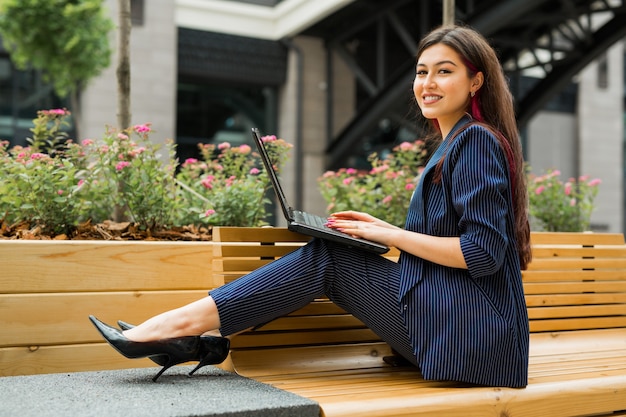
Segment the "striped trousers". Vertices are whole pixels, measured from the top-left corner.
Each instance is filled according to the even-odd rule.
[[[265,323],[303,307],[315,299],[325,295],[337,305],[359,319],[400,354],[412,363],[417,364],[402,315],[401,305],[398,301],[400,269],[398,264],[381,256],[320,239],[314,239],[306,245],[236,280],[209,292],[217,306],[221,324],[220,332],[225,336]]]

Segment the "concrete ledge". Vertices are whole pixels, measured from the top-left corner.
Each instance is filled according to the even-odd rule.
[[[236,417],[261,416],[284,417],[318,417],[320,413],[319,405],[314,401],[238,375],[210,366],[204,367],[190,378],[186,375],[194,366],[175,366],[164,373],[155,384],[151,379],[159,368],[147,368],[106,371],[0,377],[0,416],[38,417],[57,416],[115,416],[152,417],[223,416]]]

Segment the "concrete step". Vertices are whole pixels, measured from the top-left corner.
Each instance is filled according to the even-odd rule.
[[[319,417],[320,409],[316,402],[256,381],[210,366],[201,369],[190,378],[187,374],[194,366],[176,366],[165,372],[155,384],[151,379],[159,368],[147,368],[103,371],[0,377],[0,416],[40,417],[57,416],[68,416],[183,417],[192,416],[265,417]]]

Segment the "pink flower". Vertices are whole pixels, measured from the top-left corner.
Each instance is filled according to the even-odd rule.
[[[213,184],[212,184],[215,177],[211,175],[209,175],[201,181],[201,185],[205,187],[207,189],[211,189],[213,188]]]
[[[597,186],[601,183],[601,180],[597,178],[588,182],[588,185],[592,187]]]
[[[131,162],[126,161],[122,161],[118,163],[115,168],[118,171],[122,171],[122,170],[132,164],[129,163]]]
[[[210,209],[206,210],[203,216],[206,217],[208,217],[216,213],[217,212],[213,209]]]
[[[149,133],[151,130],[150,124],[141,124],[140,125],[136,125],[132,128],[138,133]]]
[[[381,173],[389,169],[389,167],[386,163],[382,165],[371,169],[370,173],[372,174],[376,174]]]
[[[129,138],[126,134],[122,133],[118,133],[117,138],[121,140],[128,140]]]
[[[348,185],[353,182],[354,178],[353,177],[349,177],[349,178],[342,179],[344,180],[342,181],[344,185]]]
[[[405,190],[413,190],[415,187],[416,186],[412,183],[407,183],[405,186]]]
[[[403,151],[407,151],[412,149],[413,145],[409,142],[404,142],[399,145],[399,149]]]
[[[575,207],[576,205],[576,200],[577,199],[574,198],[570,199],[569,205],[572,207]]]
[[[571,194],[572,188],[572,183],[568,182],[564,185],[564,191],[565,195],[569,196]]]
[[[221,150],[229,149],[231,147],[230,143],[226,142],[224,142],[218,145],[218,149]]]
[[[276,141],[277,139],[278,138],[274,135],[268,135],[263,137],[260,139],[264,142],[267,142]]]
[[[143,153],[147,149],[144,147],[139,147],[130,151],[129,152],[129,156],[133,158],[134,158]]]
[[[95,142],[91,139],[85,139],[80,143],[84,146],[89,146],[93,144]]]
[[[238,151],[242,154],[246,155],[250,153],[251,151],[251,147],[248,145],[244,144],[239,146]]]
[[[232,175],[234,176],[231,176],[226,180],[225,185],[228,187],[232,186],[236,179],[236,176]]]
[[[30,157],[31,160],[39,160],[43,159],[48,156],[47,155],[43,153],[32,153]]]
[[[64,191],[65,190],[59,189],[57,192],[58,195],[63,195]]]
[[[354,175],[358,173],[358,171],[354,168],[347,168],[346,170],[346,174],[350,175]]]
[[[257,168],[253,168],[249,171],[250,175],[258,175],[260,172],[261,171]]]
[[[545,187],[544,186],[540,186],[535,190],[535,194],[538,195],[540,195],[545,189]]]
[[[184,161],[183,166],[184,166],[192,164],[195,164],[199,161],[195,158],[188,158]]]
[[[40,111],[40,113],[46,116],[62,116],[67,114],[68,116],[71,112],[64,110],[66,109],[50,109],[48,110],[44,110]]]
[[[387,197],[383,198],[382,203],[385,204],[389,204],[393,199],[393,197],[391,196],[385,196]]]

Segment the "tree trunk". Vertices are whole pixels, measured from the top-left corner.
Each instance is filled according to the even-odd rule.
[[[130,52],[129,47],[130,41],[131,23],[130,0],[118,0],[119,6],[119,14],[118,59],[117,73],[118,89],[118,112],[117,117],[118,129],[123,130],[130,127],[131,122],[130,99]]]
[[[130,94],[130,52],[129,47],[130,41],[131,23],[130,0],[118,0],[119,14],[118,53],[117,79],[118,87],[118,106],[117,121],[119,132],[131,127]],[[118,222],[124,221],[124,207],[117,204],[115,208],[114,219]],[[122,183],[118,183],[118,189],[124,186]]]

